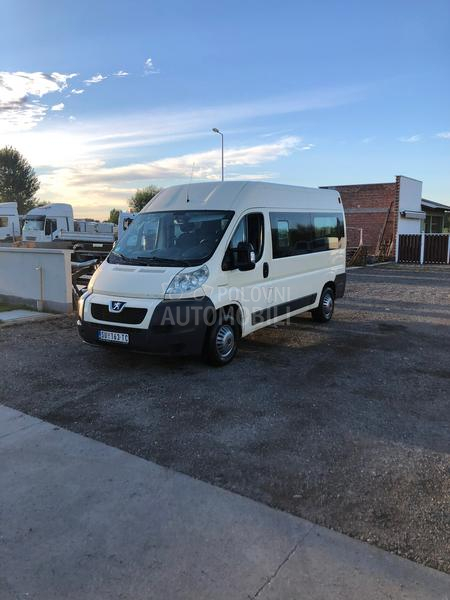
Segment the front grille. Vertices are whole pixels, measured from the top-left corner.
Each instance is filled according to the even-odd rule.
[[[105,321],[113,323],[120,323],[134,325],[142,323],[147,313],[147,309],[140,308],[126,307],[119,313],[114,313],[109,311],[109,306],[104,304],[92,303],[91,306],[91,315],[97,320]]]

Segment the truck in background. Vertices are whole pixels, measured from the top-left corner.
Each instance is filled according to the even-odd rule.
[[[45,243],[60,242],[68,242],[74,244],[104,244],[112,246],[115,240],[114,224],[110,223],[99,223],[94,221],[80,220],[74,220],[73,209],[70,204],[56,203],[34,208],[25,215],[22,233],[22,241],[27,242]]]
[[[60,203],[55,203],[34,208],[27,213],[24,217],[22,233],[22,240],[33,242],[50,242],[57,238],[59,231],[74,231],[74,223],[72,205]]]
[[[0,204],[0,241],[15,241],[20,235],[20,222],[18,213],[17,202],[4,202]]]

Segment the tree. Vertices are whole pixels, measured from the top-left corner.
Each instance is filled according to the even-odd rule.
[[[19,151],[12,147],[8,146],[0,149],[0,202],[17,202],[19,214],[25,214],[39,203],[35,196],[40,187],[40,184],[34,170],[26,159],[21,155]]]
[[[155,185],[150,185],[142,189],[138,189],[135,193],[129,200],[129,207],[132,212],[140,212],[145,206],[149,202],[162,190]]]
[[[120,212],[120,211],[114,208],[110,210],[110,212],[108,222],[113,223],[117,225],[118,223]]]

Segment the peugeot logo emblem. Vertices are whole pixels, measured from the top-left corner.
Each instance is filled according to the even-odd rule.
[[[117,301],[110,301],[109,304],[109,311],[113,313],[120,313],[123,309],[126,303],[127,302]]]

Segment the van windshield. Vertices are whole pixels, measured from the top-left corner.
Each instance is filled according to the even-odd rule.
[[[234,214],[232,211],[194,211],[173,211],[140,213],[135,219],[109,256],[107,262],[116,263],[152,265],[192,266],[201,264],[210,258],[216,249]]]

